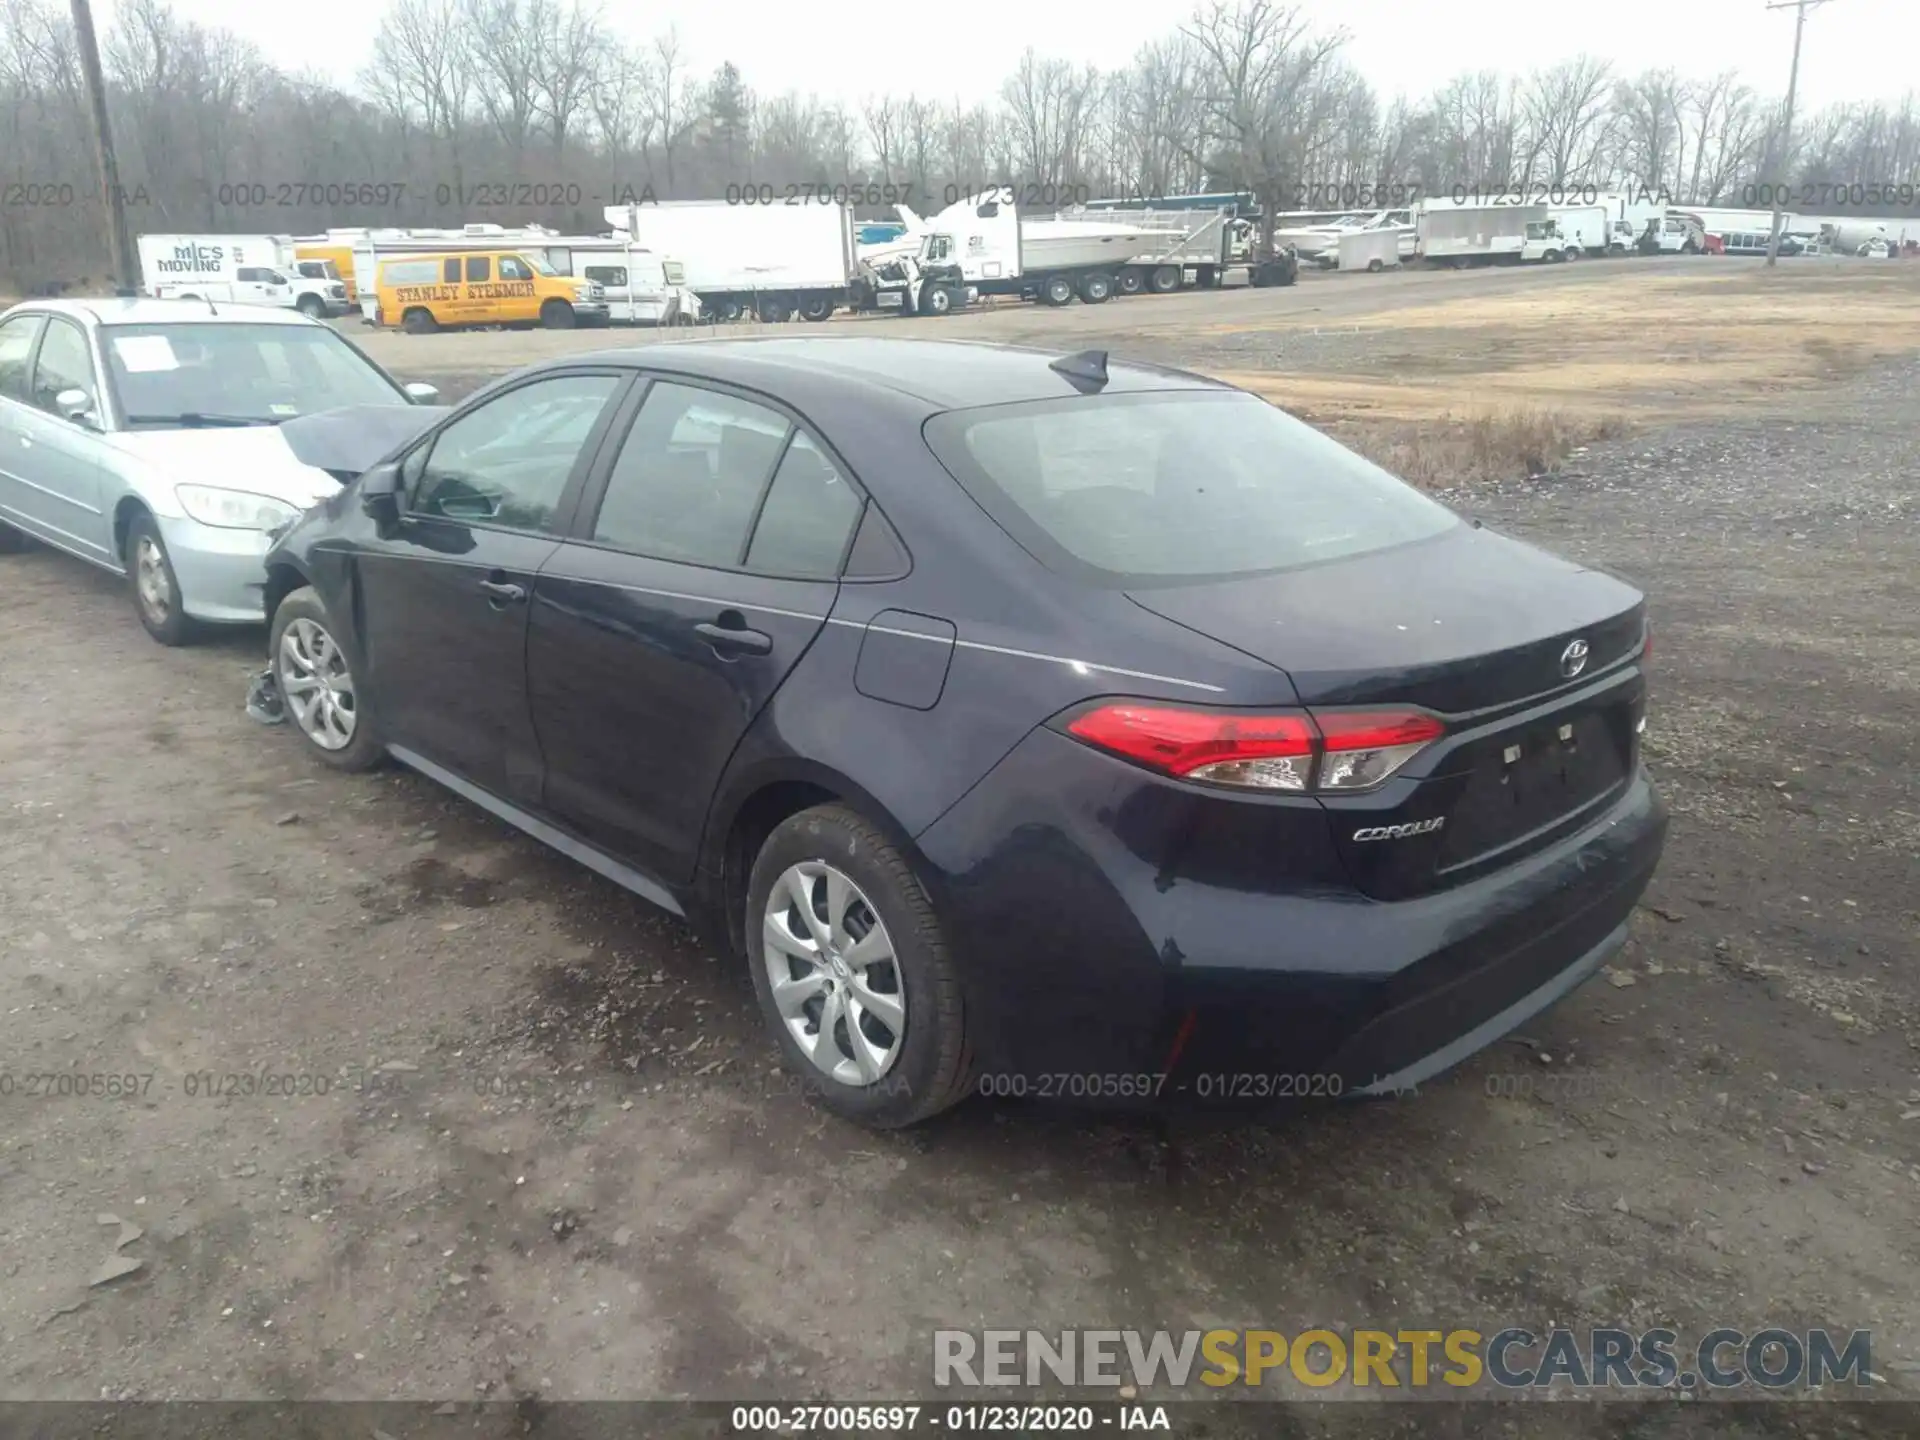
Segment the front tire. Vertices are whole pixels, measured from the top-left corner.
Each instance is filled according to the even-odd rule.
[[[540,313],[541,324],[547,329],[574,329],[577,324],[577,316],[573,306],[566,301],[557,299],[550,299],[541,306]]]
[[[347,653],[337,638],[334,623],[314,588],[303,585],[282,599],[272,619],[269,653],[271,667],[288,717],[312,753],[329,766],[349,773],[377,767],[385,758],[385,748]]]
[[[131,581],[135,612],[148,633],[162,644],[173,647],[186,646],[198,638],[200,628],[184,611],[180,587],[165,542],[153,517],[144,511],[135,516],[128,529],[123,560]]]
[[[302,314],[311,319],[318,320],[324,319],[326,314],[326,306],[318,297],[311,295],[305,295],[300,298],[296,305],[296,309]]]
[[[774,829],[761,848],[748,883],[745,935],[755,991],[787,1065],[834,1113],[875,1129],[901,1128],[929,1118],[965,1098],[972,1070],[959,977],[930,899],[901,852],[860,815],[838,804],[799,812]]]

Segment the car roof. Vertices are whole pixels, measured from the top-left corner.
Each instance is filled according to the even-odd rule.
[[[4,313],[32,312],[65,315],[86,324],[105,326],[166,324],[231,323],[282,325],[314,325],[319,323],[293,309],[228,302],[140,297],[113,297],[92,299],[42,299],[25,301]]]
[[[612,361],[650,369],[780,391],[784,383],[800,380],[816,392],[823,384],[853,397],[878,387],[916,400],[936,411],[1070,396],[1079,392],[1073,382],[1050,366],[1072,353],[1067,348],[1047,349],[962,341],[844,336],[696,340],[577,355],[552,366]],[[1234,388],[1214,379],[1144,362],[1108,359],[1105,393],[1177,390],[1220,390]]]

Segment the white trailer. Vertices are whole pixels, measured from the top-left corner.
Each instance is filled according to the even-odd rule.
[[[1374,227],[1348,231],[1339,235],[1334,258],[1339,270],[1379,272],[1385,269],[1398,267],[1402,262],[1403,238],[1397,228]]]
[[[717,201],[688,201],[607,207],[604,216],[620,237],[657,254],[673,256],[683,268],[684,282],[710,317],[728,322],[750,312],[767,322],[787,321],[797,313],[809,321],[823,321],[848,300],[858,268],[853,210],[842,203],[760,204]]]
[[[158,298],[183,298],[294,308],[316,319],[345,313],[350,308],[344,283],[339,279],[301,275],[290,236],[149,234],[138,237],[136,249],[141,268],[143,293]]]
[[[1119,294],[1169,293],[1189,285],[1207,289],[1224,283],[1231,270],[1250,266],[1255,248],[1254,221],[1236,215],[1225,205],[1211,212],[1198,209],[1157,209],[1114,205],[1100,209],[1082,208],[1053,217],[1061,228],[1075,222],[1104,227],[1119,222],[1137,225],[1157,233],[1147,248],[1129,258],[1114,274],[1115,288]]]
[[[1453,204],[1437,198],[1423,201],[1415,212],[1416,253],[1425,265],[1449,265],[1457,267],[1521,259],[1528,243],[1528,225],[1544,226],[1550,218],[1546,204]]]

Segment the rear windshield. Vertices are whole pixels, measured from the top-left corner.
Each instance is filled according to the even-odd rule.
[[[1460,522],[1453,513],[1312,427],[1247,393],[1188,391],[1094,396],[949,412],[932,418],[924,429],[930,448],[991,516],[1044,564],[1095,583],[1130,586],[1183,582],[1267,572],[1352,557],[1431,537]]]

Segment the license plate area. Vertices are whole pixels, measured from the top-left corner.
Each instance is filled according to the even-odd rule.
[[[1617,705],[1557,716],[1488,738],[1477,749],[1474,768],[1448,819],[1438,864],[1441,872],[1481,862],[1493,852],[1515,846],[1576,817],[1613,793],[1627,779],[1631,729],[1628,707]]]

